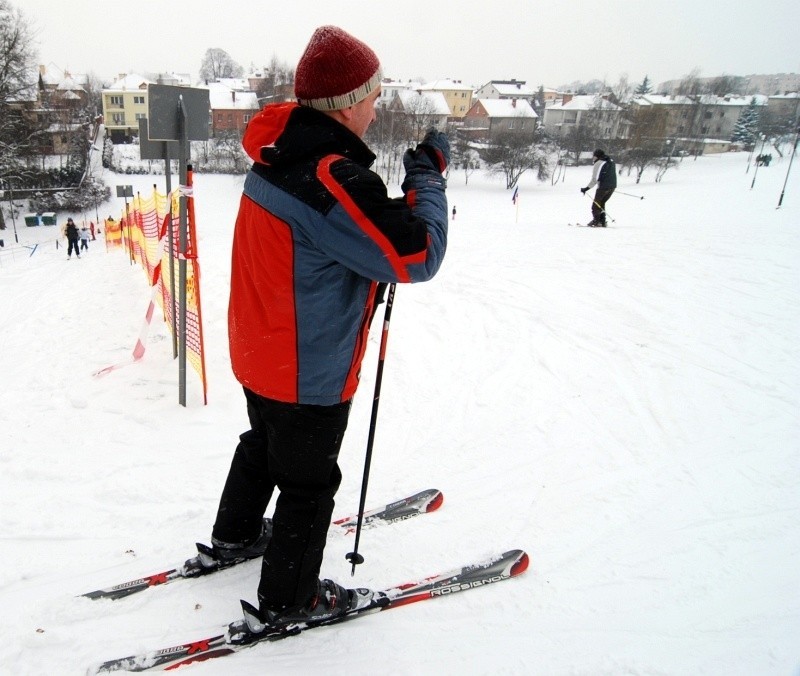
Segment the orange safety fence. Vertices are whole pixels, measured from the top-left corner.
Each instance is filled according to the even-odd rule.
[[[204,402],[207,403],[207,391],[200,291],[200,268],[197,252],[197,239],[192,192],[192,172],[188,171],[187,185],[175,190],[169,196],[154,190],[151,196],[144,198],[139,193],[127,205],[127,214],[123,213],[119,221],[105,220],[106,247],[123,247],[130,257],[142,267],[151,286],[159,285],[156,295],[157,303],[161,306],[163,319],[171,332],[178,327],[177,313],[179,292],[178,285],[179,260],[186,260],[186,358],[201,378]],[[180,232],[179,199],[182,191],[187,197],[187,240],[185,255],[180,252]],[[170,256],[173,262],[175,298],[171,295]],[[170,251],[168,236],[171,229],[173,249]],[[143,354],[143,345],[136,346]]]

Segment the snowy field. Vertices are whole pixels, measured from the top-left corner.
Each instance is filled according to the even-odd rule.
[[[645,196],[644,200],[617,194],[607,204],[614,223],[606,231],[566,225],[590,220],[589,199],[577,191],[589,181],[590,167],[571,168],[556,187],[523,175],[519,212],[499,178],[453,172],[447,196],[458,208],[443,269],[433,282],[397,288],[367,504],[379,504],[430,486],[444,490],[446,503],[433,515],[363,534],[360,550],[367,560],[350,578],[351,538],[331,535],[322,573],[353,586],[387,586],[514,548],[528,550],[532,566],[519,578],[449,599],[409,607],[185,668],[186,674],[347,674],[750,675],[800,674],[800,166],[795,163],[782,208],[776,210],[789,158],[759,169],[753,190],[745,153],[686,159],[657,185],[648,172],[639,186],[623,175],[619,190]],[[203,406],[199,381],[190,369],[188,407],[178,406],[177,369],[163,322],[154,320],[144,360],[98,379],[91,373],[130,356],[150,298],[144,274],[119,251],[108,253],[98,240],[80,261],[67,261],[53,228],[16,226],[22,244],[42,243],[32,257],[16,248],[10,223],[0,255],[0,548],[0,674],[79,675],[100,661],[204,637],[239,615],[239,598],[256,601],[257,562],[204,579],[184,581],[118,601],[91,601],[75,595],[177,565],[192,554],[194,541],[207,541],[237,435],[247,428],[243,396],[230,371],[225,333],[231,235],[242,178],[197,175],[195,187],[209,384],[209,406]],[[375,325],[341,460],[344,478],[335,513],[357,511],[379,335]],[[132,184],[145,195],[162,177],[104,174],[109,185]],[[121,199],[99,214],[122,213]]]

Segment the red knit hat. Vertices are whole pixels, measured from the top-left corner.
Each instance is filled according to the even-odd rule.
[[[364,99],[380,85],[382,77],[379,60],[374,52],[364,43],[338,27],[329,25],[316,29],[297,66],[295,76],[295,94],[300,104],[319,110],[339,110],[356,104]]]

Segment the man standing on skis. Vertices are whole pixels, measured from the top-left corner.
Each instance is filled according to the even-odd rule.
[[[242,144],[254,162],[246,180],[234,231],[228,323],[230,355],[235,376],[243,386],[251,428],[240,436],[221,498],[212,535],[213,555],[222,563],[263,556],[258,594],[260,615],[268,626],[335,617],[359,602],[355,591],[319,577],[336,492],[342,479],[337,461],[359,376],[370,324],[385,283],[427,281],[437,273],[446,251],[448,221],[444,173],[450,157],[446,135],[433,130],[402,158],[406,171],[402,198],[390,199],[381,178],[369,169],[376,158],[362,140],[375,115],[382,77],[378,57],[367,45],[336,26],[323,26],[315,31],[296,68],[295,91],[298,103],[269,104],[249,122]],[[276,488],[279,492],[269,531],[262,518]]]
[[[593,219],[587,225],[591,227],[606,227],[606,216],[605,207],[606,203],[613,193],[617,185],[616,169],[614,161],[601,149],[596,149],[593,154],[593,168],[591,182],[585,187],[580,190],[584,194],[596,184],[597,188],[591,207]]]

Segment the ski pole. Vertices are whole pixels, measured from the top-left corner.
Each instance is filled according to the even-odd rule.
[[[619,194],[639,198],[637,199],[643,200],[644,196],[637,195],[624,192],[616,190],[614,194]]]
[[[364,469],[356,530],[354,551],[347,554],[345,558],[352,564],[351,576],[355,574],[355,566],[364,562],[364,557],[358,551],[365,507],[366,497],[377,418],[389,327],[396,286],[393,282],[388,289],[377,369],[376,378]]]
[[[590,199],[592,199],[593,204],[597,206],[599,210],[603,213],[613,222],[615,222],[615,219],[598,203],[595,199],[590,197]],[[588,193],[582,193],[586,195]]]

